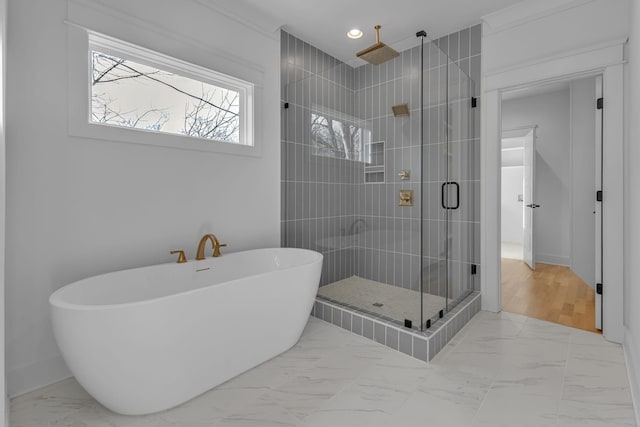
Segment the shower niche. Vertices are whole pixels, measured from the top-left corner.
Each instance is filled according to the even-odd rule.
[[[385,141],[379,141],[377,142],[366,142],[364,148],[364,183],[385,183]]]
[[[321,283],[312,315],[428,362],[480,308],[479,281],[475,266],[479,263],[479,132],[470,97],[479,95],[469,72],[479,67],[480,48],[470,35],[480,36],[479,26],[435,42],[421,37],[415,39],[415,46],[378,65],[366,64],[355,68],[282,31],[282,100],[291,106],[282,112],[282,246],[318,250],[324,257]],[[404,111],[393,111],[389,106],[402,106]]]

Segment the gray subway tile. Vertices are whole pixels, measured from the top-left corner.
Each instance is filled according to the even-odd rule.
[[[372,339],[373,339],[373,321],[369,319],[363,318],[363,324],[362,326],[363,330],[363,334],[361,334],[367,338]]]
[[[353,315],[352,324],[352,332],[362,336],[363,333],[363,319],[361,316],[357,315]]]
[[[385,345],[394,349],[394,350],[398,350],[398,337],[399,331],[396,329],[387,326],[386,331],[386,338]]]
[[[350,331],[351,329],[352,314],[345,312],[342,313],[342,317],[341,324],[342,328],[346,329]]]
[[[481,76],[481,56],[474,56],[470,58],[469,73],[469,77],[474,81],[476,86],[479,87]]]
[[[462,59],[468,58],[470,55],[470,29],[467,28],[459,32],[460,36],[459,41],[460,50],[459,48],[459,58]]]
[[[414,336],[413,339],[413,357],[421,360],[426,361],[425,362],[429,360],[428,347],[429,349],[429,342],[425,339]]]
[[[412,335],[409,334],[404,332],[400,332],[399,335],[399,343],[398,350],[410,356],[412,356],[413,353],[412,348]]]
[[[341,326],[341,318],[342,310],[339,309],[334,307],[332,310],[333,311],[332,316],[332,322],[334,325]]]
[[[475,26],[470,28],[470,53],[472,56],[477,55],[481,53],[481,40],[482,34],[481,23]]]
[[[374,322],[374,339],[375,341],[384,345],[385,344],[386,334],[386,326],[380,323],[376,322]]]
[[[432,360],[435,356],[437,354],[436,337],[437,334],[435,334],[435,335],[431,337],[430,342],[428,358],[430,360]]]
[[[331,323],[332,313],[332,311],[331,307],[325,304],[323,304],[322,307],[321,318],[326,321],[330,323]]]
[[[459,59],[459,38],[460,34],[457,32],[449,35],[449,46],[448,50],[450,59],[455,62]]]

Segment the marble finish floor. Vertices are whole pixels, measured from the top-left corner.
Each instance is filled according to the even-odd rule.
[[[318,295],[339,303],[351,306],[401,322],[408,318],[420,324],[420,292],[367,279],[355,275],[348,278],[319,287]],[[426,293],[422,294],[423,301],[424,319],[435,317],[446,305],[446,298]]]
[[[635,425],[626,370],[621,347],[607,342],[599,335],[514,314],[481,312],[441,351],[430,365],[311,317],[300,342],[287,352],[174,409],[148,416],[130,417],[115,415],[99,405],[71,378],[13,399],[11,403],[11,427],[69,426],[114,427],[295,426],[397,426],[401,427],[426,426],[631,426]]]

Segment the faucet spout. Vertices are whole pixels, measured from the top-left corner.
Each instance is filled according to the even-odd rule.
[[[228,244],[221,244],[217,238],[214,234],[205,234],[200,240],[197,250],[196,256],[195,260],[204,260],[205,258],[204,252],[206,245],[207,241],[210,240],[212,244],[213,250],[213,257],[217,257],[221,256],[220,249],[222,247],[226,247]]]

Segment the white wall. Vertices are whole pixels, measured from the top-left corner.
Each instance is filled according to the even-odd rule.
[[[634,0],[629,18],[631,31],[628,50],[628,56],[629,64],[627,72],[628,82],[627,112],[626,116],[627,130],[625,149],[625,176],[627,185],[625,187],[625,239],[624,268],[624,325],[625,329],[624,346],[637,420],[640,407],[640,311],[637,306],[640,299],[640,282],[637,271],[637,265],[640,258],[640,224],[638,217],[640,210],[640,170],[637,166],[640,162],[640,98],[640,1]]]
[[[569,90],[559,91],[504,101],[502,105],[502,121],[503,129],[511,129],[537,124],[535,185],[534,202],[542,206],[534,212],[534,237],[535,257],[537,262],[565,265],[569,265],[570,253],[570,222],[571,206],[569,197],[570,181],[570,171],[568,166],[570,162],[570,126],[570,101]]]
[[[596,98],[595,89],[596,85],[595,77],[572,81],[571,86],[571,225],[572,229],[571,244],[571,269],[586,283],[593,288],[595,284],[595,216],[594,211],[596,186],[595,181],[595,102]]]
[[[70,137],[67,131],[67,102],[68,98],[67,77],[67,5],[66,1],[24,0],[9,2],[7,69],[7,248],[6,264],[7,360],[9,394],[14,395],[68,376],[50,329],[48,298],[51,292],[68,283],[99,273],[172,261],[170,249],[184,249],[192,259],[201,234],[212,232],[229,245],[227,252],[279,245],[280,128],[279,103],[279,37],[269,37],[228,19],[198,1],[140,0],[133,2],[125,0],[82,2],[100,6],[101,24],[107,30],[113,22],[113,36],[197,64],[209,64],[235,58],[259,65],[264,71],[264,98],[258,109],[262,112],[263,132],[255,137],[264,147],[262,158],[254,158]],[[199,45],[227,53],[224,57],[201,52]]]
[[[501,207],[501,238],[502,242],[523,244],[523,202],[518,202],[518,195],[523,195],[523,166],[502,166]]]

